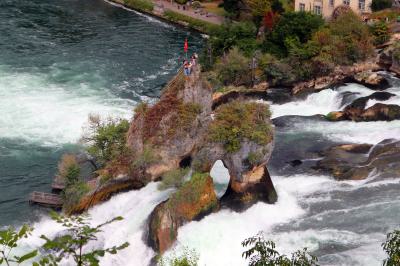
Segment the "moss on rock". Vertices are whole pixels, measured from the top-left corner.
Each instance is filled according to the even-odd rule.
[[[155,208],[150,216],[149,231],[149,244],[156,250],[162,253],[170,247],[176,239],[178,230],[178,228],[187,222],[198,219],[214,210],[218,207],[218,201],[215,193],[212,179],[208,173],[194,173],[190,180],[185,182],[175,193],[171,195],[170,199],[160,204]]]
[[[219,107],[216,111],[214,120],[209,127],[209,136],[211,141],[223,144],[227,152],[235,152],[239,150],[243,141],[247,139],[261,145],[269,144],[273,137],[272,128],[269,121],[271,114],[268,105],[258,103],[235,100]]]

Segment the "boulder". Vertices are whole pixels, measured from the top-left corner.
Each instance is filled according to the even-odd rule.
[[[354,80],[358,83],[372,89],[380,90],[384,90],[388,88],[390,84],[386,78],[378,73],[370,71],[363,71],[365,72],[356,73],[354,76]]]
[[[389,121],[394,120],[400,118],[400,107],[396,105],[389,105],[378,103],[366,109],[365,108],[369,100],[374,100],[385,101],[396,95],[386,92],[376,92],[368,96],[359,98],[353,101],[352,103],[345,107],[343,111],[329,113],[326,117],[328,121],[333,121],[350,120],[358,122],[361,121]]]
[[[212,179],[208,174],[199,174],[197,173],[192,176],[190,180],[183,184],[167,201],[163,202],[156,207],[150,215],[149,224],[148,242],[151,247],[162,254],[165,251],[172,246],[177,237],[179,227],[188,222],[194,220],[199,219],[212,212],[218,209],[218,200],[214,190],[214,187]]]
[[[313,92],[319,91],[337,85],[339,85],[345,82],[358,82],[355,76],[360,73],[371,73],[370,77],[368,76],[362,80],[361,84],[365,85],[372,88],[381,88],[378,86],[384,85],[386,89],[387,83],[386,85],[387,80],[382,77],[376,77],[373,73],[383,68],[376,63],[372,61],[363,62],[357,63],[351,66],[337,66],[329,75],[315,78],[315,79],[307,81],[295,83],[292,87],[292,95],[296,95]],[[378,85],[374,83],[380,83]]]
[[[323,153],[324,158],[319,161],[316,168],[323,171],[332,174],[337,180],[357,180],[364,179],[372,175],[382,178],[393,178],[400,177],[400,141],[391,139],[387,139],[373,146],[368,144],[349,144],[331,147]]]

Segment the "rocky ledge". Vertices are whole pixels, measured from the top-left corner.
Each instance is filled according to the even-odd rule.
[[[343,111],[338,111],[329,113],[326,117],[328,120],[333,121],[350,120],[358,122],[365,121],[391,121],[396,119],[400,119],[400,106],[396,105],[390,104],[377,103],[367,109],[366,107],[369,100],[385,101],[396,95],[386,92],[376,92],[368,96],[359,98],[353,101],[352,103],[345,107]]]
[[[400,176],[400,141],[391,139],[387,139],[375,145],[363,144],[347,144],[336,146],[334,146],[323,152],[324,159],[320,160],[317,165],[316,168],[324,172],[331,174],[338,180],[360,180],[375,175],[383,178],[387,177]]]

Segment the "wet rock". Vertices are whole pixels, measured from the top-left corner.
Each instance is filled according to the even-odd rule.
[[[391,139],[389,140],[385,140],[374,146],[367,144],[349,144],[332,147],[323,153],[325,158],[319,161],[316,168],[329,173],[339,180],[357,180],[364,179],[372,175],[375,175],[381,178],[391,178],[400,177],[400,141]]]
[[[330,75],[319,77],[309,81],[301,82],[294,84],[292,88],[292,94],[295,95],[319,91],[345,82],[353,81],[357,82],[354,76],[360,73],[372,73],[383,68],[373,61],[367,61],[348,66],[338,66],[334,69]],[[386,86],[386,82],[379,77],[374,78],[374,74],[372,77],[367,79],[369,82],[362,82],[367,86],[370,82],[373,88],[375,86],[380,87],[374,84],[376,82]]]
[[[293,160],[288,162],[292,167],[296,167],[302,164],[302,161],[297,159],[295,160]]]
[[[400,118],[400,112],[399,114],[400,107],[396,105],[389,105],[378,103],[373,106],[366,109],[365,108],[369,100],[385,101],[396,95],[386,92],[376,92],[368,96],[359,98],[354,101],[349,105],[345,107],[344,111],[332,112],[326,116],[327,120],[332,121],[350,120],[355,121],[389,121]]]
[[[212,178],[206,174],[194,174],[191,179],[191,180],[183,184],[167,201],[163,202],[156,207],[150,215],[148,241],[150,246],[161,254],[171,247],[177,237],[178,228],[187,222],[201,218],[218,208],[218,201],[214,189]]]
[[[243,175],[243,180],[239,181],[232,179],[231,180],[227,189],[226,193],[222,196],[221,201],[221,207],[227,207],[236,211],[243,211],[257,202],[260,201],[272,204],[277,201],[277,194],[274,187],[271,179],[267,169],[265,166],[254,167],[251,171]]]
[[[383,76],[375,72],[369,71],[364,71],[366,72],[361,72],[354,75],[354,80],[358,83],[372,89],[383,90],[387,89],[389,87],[389,83],[387,79]]]

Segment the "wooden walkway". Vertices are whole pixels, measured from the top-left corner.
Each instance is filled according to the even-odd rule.
[[[54,208],[61,208],[63,204],[63,201],[60,195],[35,191],[31,193],[29,201],[32,204],[36,204]]]

